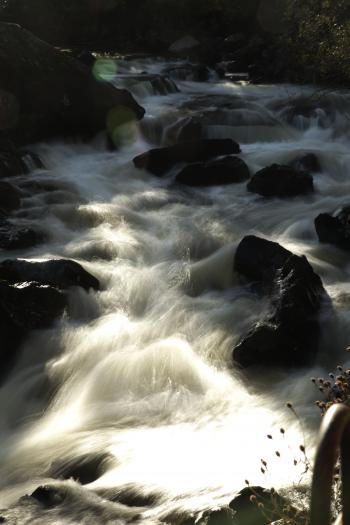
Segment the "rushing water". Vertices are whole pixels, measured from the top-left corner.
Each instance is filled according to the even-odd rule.
[[[224,83],[213,78],[209,83],[174,80],[181,91],[155,96],[150,81],[130,85],[135,96],[148,112],[139,129],[127,130],[129,140],[119,152],[107,152],[100,137],[91,145],[54,143],[36,146],[47,168],[33,172],[29,178],[44,183],[52,180],[59,190],[37,192],[24,200],[17,221],[38,226],[50,237],[48,243],[21,253],[2,253],[1,257],[22,257],[35,260],[56,257],[74,258],[101,281],[102,292],[71,290],[69,312],[53,329],[33,333],[23,346],[18,364],[0,391],[1,422],[0,433],[0,507],[6,508],[44,482],[58,486],[69,494],[62,505],[47,510],[28,502],[16,510],[14,523],[111,523],[127,521],[139,513],[145,522],[226,505],[248,479],[251,483],[279,487],[298,482],[304,466],[299,446],[305,439],[311,450],[320,416],[313,404],[318,395],[308,378],[326,373],[341,360],[350,335],[350,268],[348,255],[333,247],[319,244],[312,222],[317,215],[349,203],[350,177],[349,93],[318,93],[309,88]],[[231,353],[236,341],[265,310],[268,305],[239,283],[233,272],[233,258],[238,241],[252,233],[273,239],[299,255],[304,253],[322,278],[336,310],[336,318],[324,327],[318,368],[311,370],[257,370],[244,374],[232,367]],[[315,194],[286,200],[262,198],[248,193],[244,184],[193,190],[171,186],[178,167],[161,180],[133,167],[132,157],[158,143],[171,141],[180,121],[197,112],[206,115],[208,137],[232,137],[242,144],[242,156],[253,172],[272,163],[286,163],[306,152],[316,152],[323,171],[314,176]],[[111,455],[105,475],[84,488],[72,481],[54,481],[47,475],[53,461],[67,461],[89,452],[107,452]],[[132,512],[107,500],[123,492],[156,496],[152,504]],[[116,64],[122,73],[160,72],[165,63],[147,60]],[[304,116],[290,113],[294,98],[303,97],[315,107]],[[304,429],[284,405],[292,400],[304,425]],[[268,461],[268,473],[260,473],[260,458]],[[113,80],[128,87],[128,77]],[[285,438],[278,430],[285,427]],[[294,467],[295,458],[302,463]]]

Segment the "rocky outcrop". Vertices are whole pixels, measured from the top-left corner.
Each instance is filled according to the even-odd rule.
[[[99,281],[89,273],[79,264],[74,261],[62,259],[34,262],[21,259],[9,259],[4,261],[0,262],[0,280],[5,280],[12,284],[32,281],[61,289],[66,289],[72,286],[79,286],[87,290],[92,289],[99,290]]]
[[[265,197],[291,197],[303,194],[307,194],[314,191],[312,176],[307,172],[303,171],[299,171],[289,166],[274,164],[257,172],[248,184],[247,188],[250,192],[257,193]]]
[[[333,244],[344,250],[350,250],[350,206],[342,208],[342,209],[334,215],[332,215],[327,213],[321,214],[315,219],[315,227],[320,242],[325,243]]]
[[[71,286],[80,286],[86,289],[99,289],[99,281],[83,269],[79,264],[69,260],[58,260],[39,262],[33,262],[22,260],[6,260],[0,263],[0,314],[1,346],[0,350],[1,368],[0,377],[4,376],[14,362],[19,346],[30,330],[48,328],[62,315],[67,305],[68,300],[65,290]]]
[[[176,144],[165,148],[156,148],[137,156],[133,160],[135,166],[140,169],[145,169],[154,175],[159,176],[163,175],[176,164],[184,162],[199,162],[208,160],[208,159],[224,155],[235,154],[240,152],[240,147],[237,143],[230,139],[205,139],[201,140],[185,142]]]
[[[249,169],[243,160],[238,157],[233,156],[229,156],[218,160],[207,163],[197,163],[191,164],[182,169],[180,173],[176,177],[175,181],[178,183],[190,186],[208,186],[232,184],[241,182],[249,179]]]
[[[29,32],[14,24],[0,23],[0,89],[10,93],[16,101],[19,109],[17,118],[11,120],[7,134],[18,144],[25,144],[54,137],[61,137],[78,135],[88,137],[107,127],[107,121],[117,126],[130,120],[142,118],[144,111],[127,91],[115,89],[112,85],[95,79],[88,67],[37,38]]]
[[[268,314],[255,325],[241,340],[233,350],[233,361],[244,367],[255,365],[301,366],[311,363],[317,353],[320,334],[320,322],[319,318],[322,307],[329,300],[319,277],[313,270],[306,258],[297,256],[275,243],[252,236],[244,238],[238,247],[235,258],[235,269],[249,281],[258,285],[258,289],[263,290],[271,295],[271,302]]]

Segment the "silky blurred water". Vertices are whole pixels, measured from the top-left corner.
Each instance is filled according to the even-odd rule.
[[[136,517],[107,500],[127,489],[142,495],[157,494],[156,503],[138,511],[145,522],[217,507],[228,503],[248,478],[250,483],[278,487],[297,484],[305,467],[299,445],[306,443],[311,457],[319,416],[313,402],[318,397],[309,377],[323,375],[347,357],[342,354],[350,335],[349,256],[334,247],[319,244],[312,222],[320,212],[331,212],[350,201],[349,93],[319,92],[307,87],[238,85],[213,79],[207,83],[174,80],[181,92],[155,97],[150,84],[130,86],[127,78],[109,77],[118,85],[128,86],[147,111],[146,117],[119,151],[108,152],[101,137],[88,145],[55,143],[35,146],[46,167],[28,176],[39,182],[53,181],[58,190],[38,192],[25,198],[16,221],[43,229],[49,238],[46,244],[18,253],[1,253],[3,259],[13,256],[37,260],[62,257],[75,259],[101,281],[101,292],[71,289],[68,313],[50,330],[32,333],[22,347],[18,364],[0,390],[1,421],[0,430],[0,507],[6,508],[44,482],[62,486],[69,496],[61,506],[47,510],[29,504],[16,514],[15,523],[97,523],[125,522]],[[277,241],[297,254],[305,254],[323,281],[335,307],[336,317],[324,324],[318,365],[314,369],[290,370],[253,370],[247,375],[232,367],[231,351],[242,334],[267,310],[268,300],[258,298],[240,283],[233,271],[233,258],[238,241],[250,233]],[[180,122],[194,114],[206,116],[208,137],[232,137],[242,144],[242,156],[252,172],[273,163],[286,163],[310,151],[318,156],[322,170],[314,176],[315,194],[286,200],[262,198],[247,192],[245,184],[192,190],[171,185],[179,166],[160,179],[133,167],[132,156],[162,142],[169,143]],[[73,481],[54,481],[47,475],[53,461],[65,461],[89,453],[109,452],[112,458],[104,475],[83,489]],[[160,61],[143,60],[116,64],[122,73],[159,73],[166,64]],[[295,100],[302,97],[316,107],[305,116],[290,113]],[[285,406],[292,400],[303,426]],[[261,457],[268,462],[268,473],[261,474]]]

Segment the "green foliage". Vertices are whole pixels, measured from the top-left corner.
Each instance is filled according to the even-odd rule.
[[[301,80],[307,76],[307,80],[343,83],[347,84],[350,80],[350,62],[349,58],[350,36],[350,4],[348,0],[289,0],[287,5],[288,35],[287,43],[293,58],[294,67]]]

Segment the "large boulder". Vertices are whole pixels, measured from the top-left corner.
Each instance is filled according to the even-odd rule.
[[[303,171],[299,171],[289,166],[274,164],[257,172],[250,181],[247,186],[248,190],[266,197],[290,197],[309,193],[314,191],[312,176],[307,172]]]
[[[204,139],[202,140],[185,142],[176,144],[165,148],[156,148],[137,156],[133,160],[135,166],[140,169],[144,169],[157,176],[162,176],[173,166],[178,163],[187,162],[199,162],[208,160],[208,159],[220,156],[240,153],[240,147],[236,142],[231,139]]]
[[[0,262],[0,280],[5,280],[12,284],[22,282],[34,281],[43,285],[47,285],[61,289],[66,289],[72,286],[79,286],[87,290],[91,288],[97,290],[99,289],[99,281],[79,264],[74,261],[70,260],[61,259],[38,262],[29,261],[21,259],[9,259],[4,261]]]
[[[320,323],[319,318],[323,304],[327,303],[328,297],[323,287],[321,279],[313,270],[306,257],[299,257],[284,249],[276,243],[250,236],[242,241],[242,245],[238,247],[235,262],[235,268],[249,281],[265,286],[271,295],[271,302],[268,314],[253,327],[241,340],[233,350],[233,361],[244,367],[255,365],[302,366],[312,362],[317,353],[320,334]],[[265,262],[263,253],[268,254]],[[246,269],[243,261],[247,261]]]
[[[333,215],[327,213],[321,214],[315,219],[315,227],[320,242],[325,243],[333,244],[345,250],[350,250],[350,205],[337,212]]]
[[[0,378],[6,374],[13,364],[20,344],[25,336],[30,330],[46,328],[50,327],[53,323],[63,312],[67,304],[67,300],[65,294],[54,288],[47,286],[43,286],[34,282],[26,282],[13,285],[3,280],[0,280],[0,320],[1,340],[0,357],[1,361]]]
[[[208,186],[232,184],[241,182],[249,179],[249,169],[245,162],[238,157],[233,156],[229,156],[218,160],[207,163],[197,163],[191,164],[182,169],[180,173],[176,177],[175,182],[191,186]]]
[[[19,108],[17,121],[11,123],[11,129],[6,132],[18,144],[24,144],[55,137],[78,135],[88,137],[108,127],[116,127],[132,120],[143,118],[144,111],[127,91],[117,89],[111,85],[95,78],[88,67],[39,39],[28,31],[15,24],[0,23],[0,88],[15,97]]]

